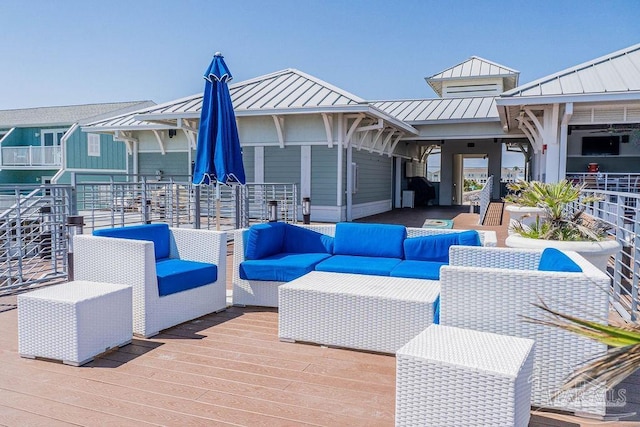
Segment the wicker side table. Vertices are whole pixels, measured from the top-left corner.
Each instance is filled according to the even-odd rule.
[[[432,425],[439,426],[527,426],[529,422],[531,386],[529,379],[532,373],[534,350],[534,341],[526,339],[437,325],[433,324],[397,351],[396,402],[396,426]]]
[[[433,322],[435,305],[439,297],[440,287],[439,281],[356,274],[321,272],[314,271],[279,287],[279,336],[282,341],[302,341],[334,346],[388,353],[393,353]]]
[[[79,366],[92,360],[95,356],[112,348],[129,344],[132,339],[132,287],[123,285],[82,281],[74,281],[33,291],[18,296],[18,328],[19,354],[23,357],[32,358],[39,357],[60,360],[66,364]]]

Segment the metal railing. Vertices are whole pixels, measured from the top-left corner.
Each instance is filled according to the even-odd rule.
[[[77,214],[84,216],[85,226],[88,230],[104,227],[111,227],[152,222],[165,222],[175,227],[188,227],[225,230],[246,227],[252,223],[268,221],[267,203],[274,200],[278,202],[279,212],[279,220],[286,222],[297,222],[299,206],[297,185],[288,183],[248,183],[243,186],[193,186],[187,177],[171,177],[161,182],[146,176],[128,176],[129,181],[124,181],[122,176],[108,175],[99,180],[88,181],[77,175],[75,185],[77,201]]]
[[[618,173],[605,173],[599,172],[597,173],[573,173],[565,175],[567,179],[575,183],[584,183],[588,189],[607,191],[634,193],[640,193],[640,174]]]
[[[71,203],[71,188],[67,186],[48,185],[35,187],[31,186],[0,186],[0,199],[5,209],[0,215],[0,291],[12,290],[29,287],[43,283],[54,283],[67,280],[67,261],[68,245],[66,221]]]
[[[604,222],[610,226],[611,238],[615,238],[622,246],[622,250],[610,258],[607,273],[611,277],[612,305],[625,320],[634,321],[640,319],[639,280],[640,276],[640,194],[627,193],[587,189],[582,192],[583,196],[599,196],[603,199],[598,202],[586,204],[579,202],[575,203],[571,208],[575,210],[580,209],[585,209],[585,213]]]
[[[2,165],[5,166],[58,166],[62,165],[61,146],[14,146],[12,147],[2,147]]]
[[[227,230],[246,227],[253,223],[265,222],[269,219],[268,203],[275,200],[278,204],[278,220],[286,222],[298,222],[297,184],[275,183],[249,184],[237,187],[193,186],[186,177],[174,177],[161,181],[142,176],[111,175],[84,177],[74,176],[72,185],[0,186],[0,295],[44,283],[55,283],[67,280],[69,255],[67,219],[70,215],[81,215],[84,221],[84,232],[88,233],[98,228],[155,222],[165,222],[172,226]]]

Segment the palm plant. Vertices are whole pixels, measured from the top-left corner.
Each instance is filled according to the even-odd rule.
[[[592,218],[587,218],[584,214],[587,204],[601,200],[597,195],[580,197],[585,184],[577,185],[565,180],[555,183],[544,183],[536,181],[519,181],[506,185],[510,192],[503,200],[521,206],[543,208],[547,216],[543,220],[538,219],[529,227],[517,222],[513,226],[513,230],[521,236],[538,239],[576,241],[599,241],[605,238],[610,227],[603,222]],[[577,201],[581,201],[582,207],[573,211],[570,206]]]
[[[602,324],[598,322],[586,320],[564,314],[550,308],[543,303],[535,305],[545,311],[545,316],[541,319],[526,317],[527,321],[559,328],[591,339],[607,345],[609,349],[605,355],[590,360],[588,364],[576,370],[566,380],[561,389],[557,391],[556,395],[572,389],[580,393],[602,385],[609,389],[614,387],[640,367],[640,324],[616,322],[612,324]]]

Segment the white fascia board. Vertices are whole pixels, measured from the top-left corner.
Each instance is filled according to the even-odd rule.
[[[419,131],[409,124],[394,117],[371,105],[368,105],[368,110],[367,112],[377,118],[380,118],[398,129],[413,135],[418,135]]]
[[[175,126],[156,124],[158,125],[143,125],[127,126],[99,127],[85,126],[81,127],[83,132],[98,133],[112,133],[116,131],[144,131],[159,130],[176,129]]]
[[[632,92],[616,92],[593,94],[582,94],[560,95],[542,96],[538,95],[532,96],[502,97],[495,98],[497,107],[504,106],[535,105],[540,104],[566,103],[571,102],[575,103],[592,102],[630,101],[636,101],[640,100],[640,91],[634,91]]]
[[[501,118],[497,117],[488,117],[488,118],[458,119],[443,119],[433,120],[413,121],[409,122],[413,125],[418,125],[441,124],[467,124],[472,123],[495,122],[499,122]]]

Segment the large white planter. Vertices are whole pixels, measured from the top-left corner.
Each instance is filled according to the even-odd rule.
[[[519,223],[526,227],[529,227],[537,221],[538,217],[541,222],[547,217],[546,212],[543,208],[535,207],[530,207],[514,205],[508,205],[504,207],[508,215],[509,223],[508,232],[510,235],[514,233],[513,228],[515,223]]]
[[[577,252],[602,271],[606,272],[607,263],[610,256],[615,254],[621,250],[621,244],[614,240],[607,240],[595,242],[589,241],[564,241],[537,239],[523,237],[515,234],[512,234],[505,239],[505,245],[509,247],[520,248],[528,248],[541,249],[551,247],[561,250],[572,251]]]

